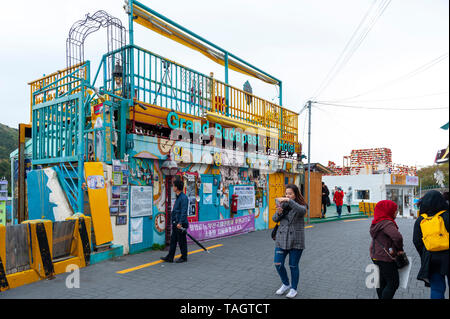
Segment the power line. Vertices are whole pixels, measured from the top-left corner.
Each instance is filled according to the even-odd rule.
[[[433,96],[440,95],[449,94],[449,92],[447,91],[445,92],[440,92],[427,94],[416,96],[404,97],[400,97],[385,99],[366,100],[362,100],[352,101],[352,103],[359,103],[376,102],[391,101],[398,100],[402,100],[415,99]],[[330,103],[339,102],[341,101],[338,100],[334,101],[321,101],[323,102]]]
[[[436,110],[449,109],[449,107],[437,107],[417,108],[412,108],[386,107],[369,107],[352,105],[348,105],[329,103],[317,101],[316,101],[312,103],[323,105],[348,108],[362,109],[375,110],[379,110],[400,111],[409,111],[430,110]]]
[[[369,9],[366,13],[344,48],[340,55],[322,83],[314,95],[312,99],[316,99],[329,85],[332,81],[339,73],[345,66],[364,40],[381,15],[382,15],[389,4],[391,0],[383,0],[377,9],[374,15],[368,23],[364,30],[359,35],[356,41],[350,46],[353,41],[361,28],[365,23],[371,12],[376,2],[376,0],[372,4]]]
[[[400,77],[393,80],[387,82],[372,89],[356,95],[349,97],[338,99],[332,102],[339,102],[353,99],[367,94],[394,84],[398,82],[407,80],[427,70],[437,64],[448,58],[448,52],[447,52],[421,66],[418,68]]]

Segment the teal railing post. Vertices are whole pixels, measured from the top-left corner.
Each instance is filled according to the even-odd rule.
[[[133,101],[123,100],[120,103],[120,126],[119,124],[120,132],[120,158],[123,158],[126,151],[126,124],[127,110],[133,105]]]
[[[225,52],[224,65],[225,63],[225,85],[226,83],[225,89],[225,93],[226,111],[226,115],[229,116],[229,96],[228,77],[228,69],[229,71],[228,64],[228,52]]]
[[[129,18],[129,42],[130,48],[129,46],[130,74],[130,87],[131,91],[130,93],[130,97],[133,102],[134,98],[134,37],[133,22],[134,18],[133,9],[133,0],[129,0],[129,11],[130,9]]]
[[[78,134],[77,138],[78,140],[77,150],[78,158],[78,179],[77,196],[78,194],[77,201],[78,211],[76,212],[84,213],[84,197],[82,185],[83,181],[84,171],[84,124],[85,118],[84,105],[83,101],[85,94],[85,89],[83,85],[81,92],[78,102],[78,117],[79,115],[78,124],[78,130],[77,128]]]

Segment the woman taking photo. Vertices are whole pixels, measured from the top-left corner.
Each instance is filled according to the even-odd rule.
[[[282,286],[276,292],[277,295],[282,295],[288,291],[286,297],[293,298],[297,295],[297,289],[299,278],[299,263],[302,252],[305,247],[304,224],[304,216],[306,212],[307,205],[297,186],[290,184],[286,186],[285,197],[276,199],[279,205],[276,212],[272,218],[274,222],[280,222],[276,235],[276,243],[274,261],[276,269],[282,281]],[[291,273],[291,284],[289,284],[289,280],[286,269],[284,265],[287,255],[289,255],[289,265]]]
[[[399,286],[399,275],[395,259],[396,256],[403,253],[403,238],[399,231],[395,219],[397,215],[397,211],[398,205],[394,202],[390,200],[382,200],[376,204],[374,211],[374,217],[370,229],[370,234],[372,238],[372,242],[370,246],[370,256],[372,260],[379,268],[379,286],[376,290],[379,299],[392,299]]]

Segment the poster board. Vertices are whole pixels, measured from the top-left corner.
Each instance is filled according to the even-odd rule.
[[[85,162],[84,164],[85,174],[88,190],[89,203],[95,236],[96,244],[99,245],[113,241],[113,236],[112,227],[108,202],[108,197],[104,179],[103,164],[100,162]]]
[[[153,215],[153,186],[131,186],[131,200],[130,213],[130,217],[134,217],[151,216]]]
[[[255,207],[255,187],[253,186],[244,186],[238,185],[240,186],[234,186],[234,194],[238,195],[237,202],[237,210],[254,209]]]

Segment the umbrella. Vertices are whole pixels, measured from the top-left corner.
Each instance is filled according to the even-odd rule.
[[[181,230],[185,233],[200,247],[204,250],[208,252],[209,254],[209,251],[196,239],[194,237],[188,233],[186,228],[181,227]]]

